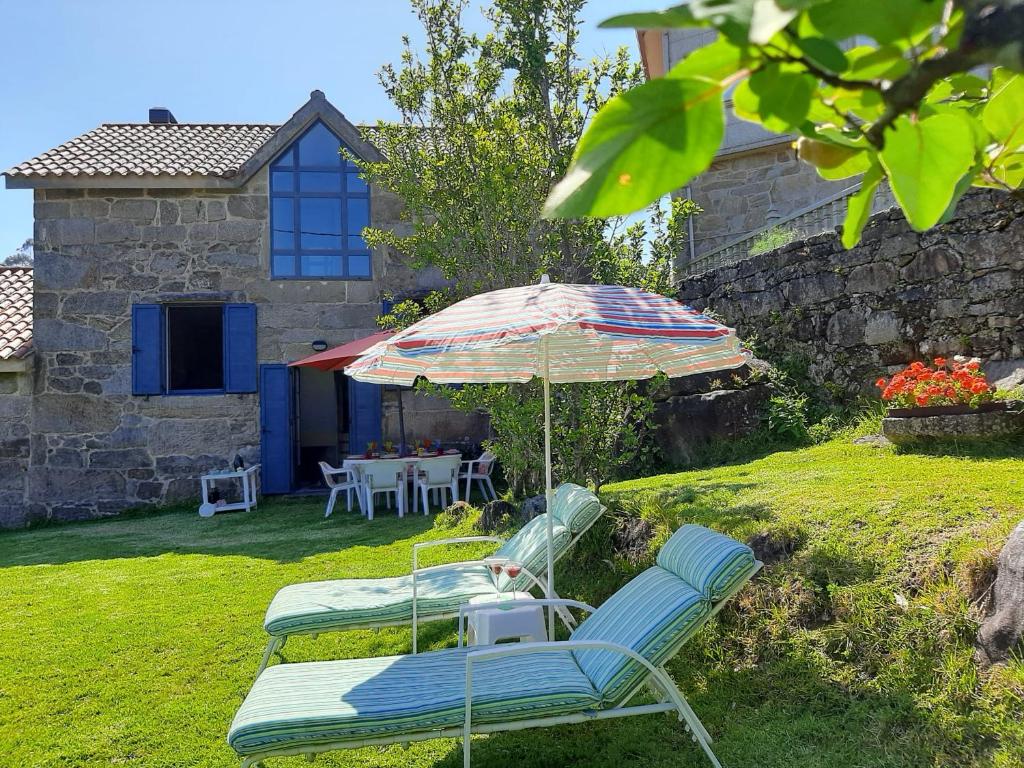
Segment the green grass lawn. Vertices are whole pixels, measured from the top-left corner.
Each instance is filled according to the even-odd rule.
[[[1020,453],[998,458],[901,455],[846,440],[729,466],[650,478],[606,487],[606,501],[656,523],[656,544],[681,521],[697,521],[741,538],[765,531],[792,544],[793,555],[770,566],[668,666],[713,735],[725,766],[1018,766],[1024,764],[1024,663],[979,674],[970,658],[975,619],[970,604],[1003,537],[1024,514],[1024,459]],[[324,521],[320,499],[263,503],[257,512],[199,519],[192,510],[0,534],[0,766],[233,766],[239,763],[224,741],[228,725],[252,680],[266,639],[261,627],[264,610],[277,588],[296,581],[406,573],[414,542],[453,534],[423,517],[398,519],[383,513],[370,524],[341,511]],[[706,766],[705,760],[677,723],[664,715],[479,738],[473,760],[480,766]],[[610,521],[593,529],[559,572],[560,593],[598,602],[645,563],[630,564],[612,555]],[[293,661],[409,652],[409,630],[387,629],[290,640],[285,655]],[[318,765],[459,767],[462,750],[455,739],[321,755]],[[454,644],[454,624],[442,621],[422,629],[422,647]],[[305,764],[295,758],[271,761],[271,767]]]

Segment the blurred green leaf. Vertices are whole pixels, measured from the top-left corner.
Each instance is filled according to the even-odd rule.
[[[668,29],[672,28],[697,26],[702,23],[695,18],[693,13],[687,5],[679,5],[662,10],[646,12],[639,12],[616,15],[600,23],[598,28]]]
[[[836,74],[844,72],[848,66],[847,58],[841,49],[832,41],[822,37],[806,37],[796,39],[796,45],[808,60],[819,67]]]
[[[598,113],[579,143],[573,162],[566,175],[553,189],[545,206],[545,217],[609,216],[629,213],[680,187],[709,166],[721,142],[724,126],[720,84],[692,78],[658,78],[610,99]]]
[[[928,31],[941,19],[944,3],[936,1],[923,3],[918,0],[833,0],[810,8],[808,14],[813,24],[824,36],[837,41],[849,39],[859,35],[866,35],[881,45],[912,42],[919,35]]]
[[[749,79],[749,90],[750,96],[745,107],[748,111],[756,103],[756,111],[765,127],[777,132],[783,132],[794,129],[804,121],[810,109],[811,99],[815,89],[815,81],[813,77],[795,72],[784,71],[774,64],[754,73]]]
[[[994,73],[993,80],[995,84],[992,94],[982,113],[982,121],[985,127],[998,142],[1013,150],[1018,146],[1024,145],[1024,76],[1016,74],[1005,79]]]
[[[971,129],[966,118],[958,114],[938,114],[919,121],[904,116],[897,119],[885,137],[885,146],[878,156],[890,180],[893,192],[911,225],[919,231],[933,227],[946,210],[952,198],[957,183],[973,164],[975,152]]]
[[[702,47],[689,54],[666,73],[666,77],[677,77],[705,78],[718,82],[739,70],[747,54],[745,50],[733,44],[728,39],[720,38],[710,44]]]
[[[882,169],[876,159],[863,176],[860,189],[848,200],[847,214],[844,220],[842,235],[842,242],[845,248],[851,248],[859,242],[864,227],[871,213],[872,205],[877,186],[884,177]]]

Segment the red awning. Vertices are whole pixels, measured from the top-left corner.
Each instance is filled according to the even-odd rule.
[[[341,370],[352,362],[377,343],[392,336],[395,331],[389,330],[373,334],[290,363],[289,366],[298,366],[311,367],[324,371],[334,371]]]

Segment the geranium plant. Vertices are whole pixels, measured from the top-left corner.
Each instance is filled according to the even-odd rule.
[[[958,356],[951,361],[941,357],[934,358],[932,367],[917,361],[889,378],[881,377],[875,384],[881,391],[882,399],[897,408],[958,405],[978,406],[993,399],[994,392],[980,368],[980,360],[966,358]]]

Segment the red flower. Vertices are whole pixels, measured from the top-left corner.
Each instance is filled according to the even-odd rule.
[[[887,386],[887,380],[884,378],[879,378],[876,382],[875,386],[880,389],[885,389]]]
[[[956,389],[952,387],[947,387],[945,391],[945,396],[948,398],[955,398],[957,394]]]
[[[976,361],[972,360],[965,365],[966,368],[971,371],[976,371],[980,369],[980,363]]]
[[[933,362],[935,366],[940,367],[945,367],[947,363],[946,359],[942,357],[936,357]]]
[[[929,398],[925,395],[918,395],[916,398],[916,402],[918,406],[923,406],[927,405]]]
[[[978,381],[972,385],[971,391],[976,395],[981,394],[987,393],[989,388],[986,383],[982,381]]]

